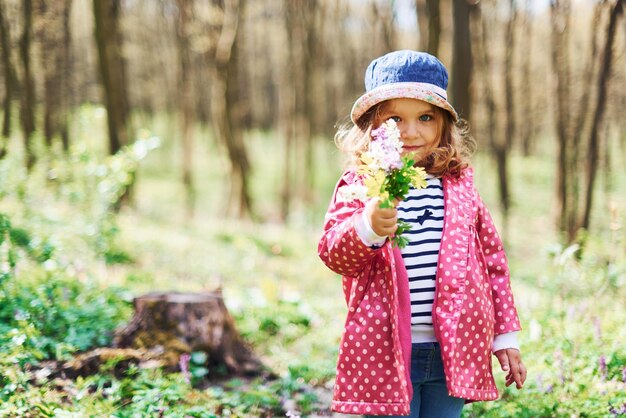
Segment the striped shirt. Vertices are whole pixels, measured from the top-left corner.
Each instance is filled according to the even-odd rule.
[[[412,342],[435,342],[432,318],[432,310],[434,299],[437,267],[439,250],[443,231],[444,203],[443,189],[441,179],[428,175],[427,180],[427,187],[423,189],[417,189],[411,188],[405,200],[398,204],[398,218],[413,225],[411,230],[402,233],[409,241],[408,245],[402,249],[402,255],[408,275],[410,292],[412,337]]]

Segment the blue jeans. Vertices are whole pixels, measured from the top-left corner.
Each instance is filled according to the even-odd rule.
[[[419,418],[460,418],[465,399],[452,397],[448,395],[440,347],[438,343],[416,343],[412,346],[411,363],[411,379],[413,386],[413,397],[411,403],[411,413],[408,417]]]

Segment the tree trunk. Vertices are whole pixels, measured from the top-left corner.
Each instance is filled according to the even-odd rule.
[[[416,16],[418,25],[419,41],[419,49],[422,51],[428,51],[429,35],[429,18],[426,0],[416,0],[415,3]]]
[[[297,165],[295,155],[297,107],[296,73],[297,73],[296,61],[297,49],[303,45],[294,39],[296,24],[297,5],[291,0],[285,0],[284,17],[287,42],[287,49],[284,53],[284,66],[277,83],[279,90],[279,126],[285,145],[283,159],[283,173],[280,202],[280,215],[282,222],[286,221],[289,215],[292,201],[296,174],[295,169]]]
[[[280,195],[280,217],[283,222],[286,221],[290,213],[291,201],[293,193],[293,174],[295,163],[293,148],[294,150],[294,123],[295,89],[288,88],[292,85],[291,73],[290,69],[285,69],[279,91],[279,129],[285,145],[283,157],[283,175],[281,181],[282,183]]]
[[[588,143],[588,147],[586,169],[586,186],[584,211],[582,220],[580,227],[586,230],[589,230],[593,199],[594,183],[597,172],[597,168],[599,155],[600,139],[599,132],[602,126],[606,105],[608,84],[611,73],[611,69],[613,58],[613,46],[618,18],[622,15],[625,0],[617,0],[611,11],[607,30],[607,34],[603,54],[603,59],[598,79],[598,91],[592,126]]]
[[[504,75],[505,117],[505,128],[503,138],[493,148],[497,166],[498,180],[498,187],[503,217],[507,224],[509,217],[511,195],[508,170],[509,162],[509,156],[515,133],[515,112],[513,78],[513,59],[515,50],[514,33],[516,18],[517,14],[515,0],[510,0],[510,13],[506,28],[505,42]],[[486,49],[486,44],[482,47]]]
[[[313,106],[314,72],[317,40],[316,35],[315,20],[316,0],[287,0],[285,4],[285,19],[289,49],[287,56],[289,60],[289,73],[287,77],[292,79],[294,100],[292,128],[293,138],[288,140],[286,151],[286,172],[290,170],[289,166],[293,167],[291,178],[285,178],[283,182],[291,182],[291,185],[284,184],[283,202],[288,203],[290,199],[285,193],[295,185],[300,198],[308,207],[312,200],[312,191],[314,187],[314,147],[312,129],[312,121],[315,111]],[[303,161],[302,165],[293,162],[292,145],[295,145],[295,161]],[[287,210],[282,215],[286,218]]]
[[[43,23],[36,32],[41,44],[44,76],[44,137],[47,145],[51,146],[54,137],[62,137],[65,128],[63,121],[69,111],[64,105],[68,102],[62,98],[66,93],[64,78],[68,75],[64,70],[64,64],[66,53],[65,48],[70,47],[64,41],[64,16],[69,8],[69,1],[57,2],[50,2],[43,0],[37,0],[37,6],[38,14]]]
[[[576,177],[570,178],[570,129],[570,93],[569,89],[570,81],[569,46],[570,0],[562,0],[551,3],[552,43],[552,63],[556,84],[556,99],[555,114],[558,144],[557,165],[557,197],[559,230],[567,235],[566,241],[570,242],[574,239],[575,233],[571,223],[572,215],[576,213],[576,201],[571,199],[571,181],[575,181]]]
[[[472,56],[470,26],[470,6],[467,0],[453,0],[453,20],[454,24],[453,45],[451,94],[452,102],[460,116],[470,121],[471,113],[471,93],[472,71]]]
[[[476,27],[480,29],[480,43],[478,44],[479,50],[477,62],[481,64],[479,73],[483,75],[483,93],[485,98],[487,119],[486,123],[490,147],[496,161],[499,200],[503,216],[504,224],[503,236],[506,236],[508,223],[510,203],[510,195],[508,181],[508,152],[506,143],[506,139],[498,139],[497,107],[493,90],[491,72],[493,68],[491,57],[489,53],[489,43],[490,35],[489,30],[490,26],[482,14],[481,5],[477,5],[475,9],[477,23]]]
[[[231,164],[231,193],[230,204],[236,204],[237,217],[243,218],[251,216],[251,201],[249,185],[250,166],[241,130],[237,120],[238,115],[235,108],[236,102],[236,84],[237,80],[236,51],[236,41],[240,17],[242,13],[244,0],[225,0],[224,18],[215,53],[211,89],[211,97],[212,121],[217,138],[226,146]]]
[[[373,42],[366,44],[370,52],[366,54],[369,56],[381,55],[395,49],[396,41],[396,36],[394,22],[392,2],[379,2],[376,0],[372,0],[369,4],[370,11],[367,24],[371,26],[373,39]]]
[[[7,142],[11,132],[11,120],[13,93],[14,87],[17,82],[17,78],[11,56],[10,28],[8,20],[5,15],[5,11],[4,2],[0,2],[0,46],[2,49],[2,62],[4,81],[4,87],[5,95],[3,103],[3,112],[4,116],[2,126],[2,139],[0,143],[0,158],[2,158],[6,152],[6,147],[5,138]]]
[[[532,63],[531,59],[533,51],[532,32],[533,32],[532,11],[532,0],[526,0],[522,28],[525,40],[523,53],[521,55],[521,83],[523,91],[521,98],[522,115],[534,122],[520,124],[520,136],[523,155],[527,157],[531,155],[533,151],[533,138],[535,134],[535,121],[537,116],[533,109],[533,93],[534,89],[531,80],[531,73]]]
[[[104,93],[104,99],[107,111],[107,117],[109,132],[109,152],[114,155],[120,148],[128,143],[128,129],[129,107],[127,95],[126,73],[123,52],[123,37],[119,27],[119,18],[121,9],[120,0],[93,0],[93,8],[95,24],[95,36],[98,52],[100,75]]]
[[[262,372],[263,365],[238,333],[233,319],[225,306],[221,292],[195,294],[187,293],[151,293],[134,299],[134,317],[124,328],[117,331],[113,343],[114,347],[125,348],[147,348],[161,346],[165,350],[164,359],[173,358],[175,365],[181,353],[188,353],[200,351],[207,353],[209,369],[225,365],[229,373],[241,375],[253,375]]]
[[[441,16],[439,0],[426,0],[428,12],[429,20],[428,43],[427,52],[433,55],[438,56],[439,52],[439,48],[441,29]]]
[[[72,70],[71,35],[71,28],[70,23],[72,4],[72,0],[65,0],[63,14],[63,25],[64,29],[63,34],[64,52],[62,66],[63,71],[62,82],[62,88],[63,92],[62,97],[63,104],[62,106],[65,111],[62,117],[60,129],[62,143],[64,151],[68,151],[70,142],[69,133],[70,116],[72,112],[73,99],[71,100],[73,93]]]
[[[505,58],[504,69],[505,75],[504,79],[505,83],[504,89],[506,101],[506,113],[505,148],[505,152],[509,152],[513,143],[516,132],[516,122],[515,117],[516,113],[514,92],[515,90],[513,80],[513,58],[515,54],[515,39],[514,34],[517,18],[517,8],[515,0],[510,0],[509,6],[510,13],[506,28],[505,42]]]
[[[32,0],[23,0],[23,29],[22,36],[20,40],[20,54],[22,65],[22,73],[23,73],[20,117],[24,139],[24,147],[26,155],[26,163],[29,168],[33,166],[35,159],[33,148],[31,142],[33,134],[35,130],[35,118],[34,114],[35,110],[35,91],[34,78],[32,72],[30,51],[31,53],[32,31],[32,22],[33,18],[32,14]]]
[[[303,182],[303,196],[306,207],[310,207],[313,202],[313,191],[315,187],[315,154],[313,134],[313,121],[316,110],[314,106],[314,92],[316,89],[314,75],[317,62],[317,39],[316,12],[318,5],[317,0],[305,0],[305,3],[301,6],[300,14],[304,31],[302,54],[302,83],[303,89],[301,90],[302,104],[300,118],[301,118],[302,134],[304,139],[303,156],[304,165]]]
[[[177,32],[179,63],[179,89],[180,117],[182,141],[182,162],[183,180],[186,196],[186,214],[189,219],[193,217],[196,197],[193,181],[193,148],[194,98],[192,90],[192,72],[191,54],[189,42],[188,27],[192,16],[193,4],[193,0],[177,0],[178,10],[179,14],[177,22],[178,23]]]
[[[381,38],[383,42],[382,46],[384,53],[395,49],[396,41],[396,33],[395,29],[393,7],[392,3],[382,2],[382,6],[378,1],[373,1],[374,14],[378,19],[381,26]]]
[[[441,20],[439,0],[416,0],[416,8],[420,37],[420,49],[433,55],[438,57],[441,26]]]
[[[577,117],[569,120],[574,126],[571,131],[571,135],[566,172],[568,190],[567,193],[568,204],[567,217],[567,242],[573,242],[576,238],[580,224],[580,213],[582,202],[581,201],[582,173],[579,168],[582,161],[580,156],[583,133],[586,128],[589,117],[589,109],[591,100],[592,82],[585,82],[580,89],[582,92],[581,97],[574,102],[579,102]],[[594,76],[596,62],[599,58],[597,40],[598,34],[604,2],[600,2],[595,5],[594,13],[591,23],[590,53],[583,77],[583,80],[593,80]]]

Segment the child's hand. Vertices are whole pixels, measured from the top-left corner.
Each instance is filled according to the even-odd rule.
[[[506,385],[508,388],[514,381],[516,384],[516,388],[521,389],[526,379],[527,371],[523,363],[522,363],[520,351],[516,349],[509,348],[505,349],[499,350],[494,353],[498,360],[503,371],[508,372],[506,376]]]
[[[398,223],[397,208],[379,208],[380,201],[377,199],[372,199],[367,202],[365,209],[366,216],[374,232],[381,237],[393,235],[397,229]]]

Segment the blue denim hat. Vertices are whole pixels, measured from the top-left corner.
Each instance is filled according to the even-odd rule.
[[[356,101],[352,109],[351,118],[354,123],[373,106],[386,100],[397,98],[411,98],[424,101],[448,111],[456,122],[458,116],[452,105],[448,102],[446,90],[448,82],[448,74],[444,65],[435,57],[427,53],[409,50],[399,50],[387,54],[372,61],[366,70],[365,79],[366,92]]]

